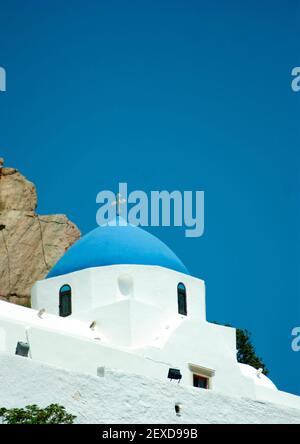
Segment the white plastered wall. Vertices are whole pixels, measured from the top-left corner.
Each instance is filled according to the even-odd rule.
[[[69,369],[96,375],[98,367],[109,367],[166,381],[169,367],[181,369],[183,385],[192,385],[192,374],[190,365],[208,368],[214,375],[210,384],[214,391],[240,397],[246,396],[252,399],[270,399],[274,402],[299,402],[299,398],[295,399],[286,394],[282,396],[257,388],[252,380],[243,375],[236,360],[235,329],[220,326],[206,322],[205,297],[204,281],[177,272],[159,267],[128,265],[118,265],[84,270],[59,277],[37,282],[32,291],[32,304],[33,310],[0,301],[0,350],[13,355],[18,341],[28,342],[30,346],[30,357],[34,360]],[[59,317],[59,288],[68,283],[72,289],[72,315],[66,318]],[[187,294],[187,316],[178,315],[177,286],[179,282],[185,283]],[[46,308],[46,313],[39,317],[36,310]],[[89,329],[91,321],[95,321],[95,329]]]
[[[21,358],[29,361],[42,362],[75,371],[79,371],[87,374],[96,375],[98,367],[113,368],[123,371],[148,377],[154,381],[158,379],[168,384],[167,375],[169,367],[176,367],[180,369],[183,377],[180,386],[191,386],[191,373],[189,369],[189,364],[211,367],[215,372],[212,390],[217,393],[272,402],[277,404],[300,408],[300,398],[292,395],[256,387],[255,383],[242,375],[234,358],[231,345],[233,338],[232,334],[233,330],[207,323],[199,325],[193,320],[182,320],[168,332],[168,337],[157,346],[149,346],[137,349],[123,348],[99,340],[97,331],[91,331],[86,323],[45,313],[40,319],[35,310],[0,301],[0,341],[2,345],[2,351],[12,356],[15,352],[17,342],[21,340],[30,343],[30,358]],[[211,351],[208,350],[210,344]]]
[[[204,322],[206,318],[205,295],[205,286],[202,280],[164,268],[155,266],[120,265],[89,269],[37,282],[32,289],[32,308],[37,309],[45,308],[48,313],[59,314],[59,289],[66,284],[70,285],[72,290],[72,314],[69,318],[85,320],[90,323],[95,321],[104,336],[108,338],[115,345],[136,347],[146,345],[154,339],[156,332],[162,329],[166,324],[171,323],[178,318],[177,287],[181,281],[186,286],[188,318]]]

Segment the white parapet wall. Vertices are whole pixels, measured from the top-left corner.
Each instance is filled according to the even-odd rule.
[[[75,414],[77,423],[100,423],[104,424],[121,423],[192,423],[196,424],[215,423],[300,423],[300,409],[279,406],[271,403],[222,395],[216,392],[183,386],[174,382],[163,382],[159,380],[105,368],[99,369],[99,376],[94,376],[62,369],[37,362],[25,357],[13,356],[0,353],[0,407],[23,407],[29,404],[36,404],[43,407],[53,403],[58,403],[64,406],[68,412]],[[182,414],[179,418],[175,412],[175,403],[180,403],[182,407]]]

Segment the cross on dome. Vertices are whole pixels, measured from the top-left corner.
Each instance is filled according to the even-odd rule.
[[[116,201],[113,201],[112,204],[114,206],[116,206],[116,215],[119,216],[120,216],[121,209],[121,205],[126,203],[128,201],[124,198],[121,197],[123,196],[119,193],[117,193],[116,196]]]

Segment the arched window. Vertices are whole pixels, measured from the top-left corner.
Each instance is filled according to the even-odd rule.
[[[183,283],[179,283],[177,288],[178,302],[178,313],[182,315],[187,315],[187,309],[186,290],[185,286]]]
[[[66,317],[72,314],[71,292],[71,287],[68,285],[64,285],[60,288],[59,295],[59,315],[63,317]]]

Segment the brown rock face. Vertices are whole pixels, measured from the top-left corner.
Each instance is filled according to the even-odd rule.
[[[58,260],[73,243],[80,238],[80,233],[77,227],[63,215],[38,216],[35,211],[37,204],[37,196],[35,186],[30,182],[15,169],[2,167],[4,162],[0,157],[0,298],[12,302],[22,305],[30,306],[30,289],[37,280],[43,279]]]

